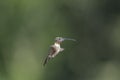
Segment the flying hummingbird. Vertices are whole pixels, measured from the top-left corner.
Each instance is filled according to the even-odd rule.
[[[55,43],[54,44],[50,46],[50,50],[45,60],[43,65],[45,66],[46,63],[51,59],[55,57],[58,53],[63,51],[65,49],[60,47],[62,46],[60,46],[63,41],[65,40],[69,40],[76,41],[75,39],[66,38],[60,37],[56,37],[55,39]]]

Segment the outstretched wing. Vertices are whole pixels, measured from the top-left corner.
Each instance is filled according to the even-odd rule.
[[[44,64],[43,62],[44,67],[48,61],[52,58],[52,54],[53,56],[55,52],[56,54],[56,49],[53,45],[52,47],[51,45],[50,50],[46,58],[45,59]]]

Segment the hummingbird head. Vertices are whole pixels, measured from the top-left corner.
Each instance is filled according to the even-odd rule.
[[[68,40],[77,41],[74,39],[66,38],[60,37],[56,37],[55,40],[56,42],[60,43],[64,41],[64,40]]]

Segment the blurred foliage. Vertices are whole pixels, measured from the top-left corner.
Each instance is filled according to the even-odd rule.
[[[79,0],[33,0],[0,0],[0,80],[119,80],[120,78],[120,21],[120,1],[118,0]],[[57,57],[52,60],[43,68],[43,61],[47,54],[49,49],[49,46],[54,43],[54,39],[56,36],[60,36],[64,37],[73,38],[77,40],[77,42],[64,42],[61,46],[65,48],[65,51],[61,52]]]

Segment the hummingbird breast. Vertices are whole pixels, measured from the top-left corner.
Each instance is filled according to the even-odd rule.
[[[54,52],[50,55],[52,58],[56,56],[60,51],[61,49],[60,44],[55,43],[53,46],[54,46],[54,48],[55,52]]]
[[[56,49],[56,53],[59,53],[61,48],[60,46],[61,45],[56,43],[54,44]]]

